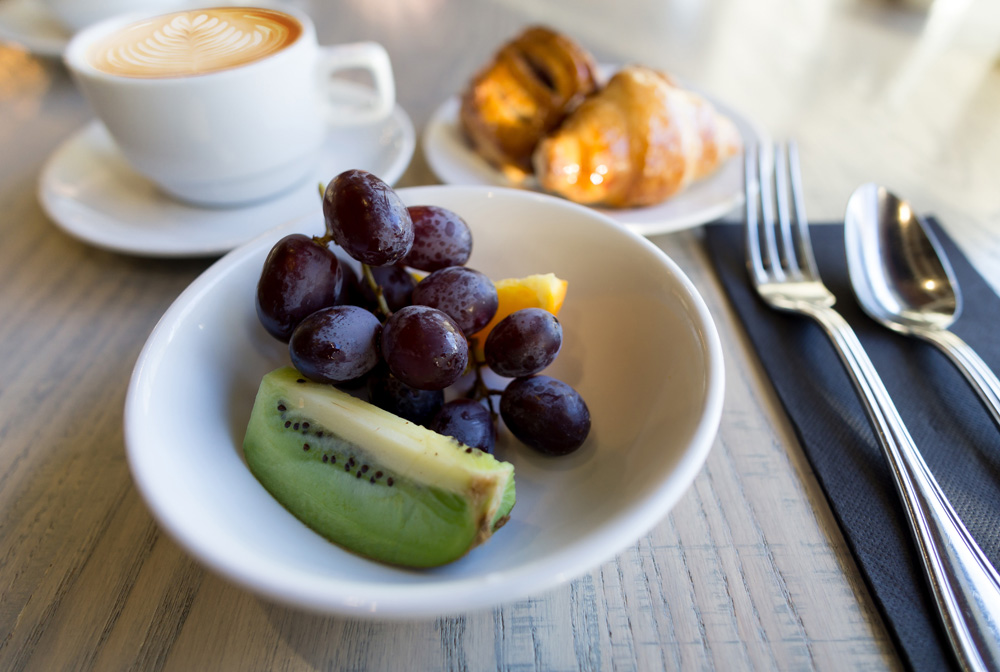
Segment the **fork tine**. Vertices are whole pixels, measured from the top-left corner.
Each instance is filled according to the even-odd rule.
[[[765,269],[775,281],[784,281],[785,277],[776,241],[775,230],[775,210],[773,160],[773,147],[768,147],[766,152],[758,148],[758,170],[760,190],[760,210],[761,216],[760,227],[763,233],[762,261]]]
[[[774,171],[776,202],[780,235],[782,261],[790,276],[796,278],[801,277],[800,267],[797,259],[795,238],[792,230],[791,217],[789,211],[790,204],[789,187],[789,163],[786,159],[786,151],[791,151],[791,143],[787,143],[787,149],[779,145],[775,147],[774,156]]]
[[[758,168],[758,149],[756,145],[746,145],[744,153],[745,237],[746,252],[748,268],[755,283],[759,285],[767,281],[767,275],[764,269],[761,252],[758,212],[760,205],[760,182]]]
[[[798,150],[796,142],[790,141],[788,145],[788,170],[791,187],[791,201],[793,208],[796,230],[798,235],[796,240],[798,261],[799,266],[806,277],[811,280],[819,278],[809,232],[808,220],[805,212]]]

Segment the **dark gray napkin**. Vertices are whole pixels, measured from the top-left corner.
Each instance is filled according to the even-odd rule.
[[[905,663],[914,670],[940,670],[957,667],[927,585],[886,464],[857,395],[828,338],[811,319],[769,309],[748,284],[742,224],[714,224],[706,227],[706,244],[718,274],[780,398]],[[810,227],[820,274],[837,299],[836,308],[853,327],[884,382],[921,453],[956,510],[995,567],[1000,567],[1000,432],[960,372],[936,348],[917,339],[897,335],[866,317],[854,298],[847,273],[842,224]],[[996,373],[1000,368],[1000,299],[936,223],[928,221],[952,263],[966,304],[952,330],[967,342]]]

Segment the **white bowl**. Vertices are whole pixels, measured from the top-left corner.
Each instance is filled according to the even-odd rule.
[[[347,552],[318,536],[281,507],[249,473],[240,447],[261,375],[288,362],[287,347],[266,335],[255,315],[254,292],[262,263],[271,245],[288,232],[323,233],[322,214],[283,225],[226,255],[191,284],[162,317],[138,359],[126,398],[125,435],[129,462],[136,484],[156,519],[180,545],[215,572],[267,598],[316,611],[371,618],[425,618],[483,608],[542,591],[579,576],[634,542],[664,517],[693,480],[707,457],[719,424],[723,395],[723,359],[717,332],[703,300],[677,266],[651,243],[590,209],[531,192],[493,188],[443,186],[398,190],[406,204],[435,204],[457,211],[471,226],[475,247],[469,265],[496,279],[552,272],[570,283],[560,320],[564,329],[564,349],[546,373],[575,386],[592,410],[592,432],[584,446],[570,456],[551,458],[534,454],[503,430],[495,453],[515,465],[517,500],[509,523],[485,544],[453,564],[432,570],[411,571],[372,562]]]

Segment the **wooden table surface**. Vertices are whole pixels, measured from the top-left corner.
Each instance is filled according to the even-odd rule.
[[[653,238],[691,277],[716,319],[727,360],[725,409],[718,437],[702,472],[668,517],[616,558],[545,594],[462,616],[404,623],[356,621],[307,613],[269,603],[204,570],[158,529],[131,481],[125,458],[121,417],[127,382],[140,348],[163,310],[212,260],[149,260],[101,251],[69,237],[48,220],[35,197],[39,172],[48,155],[92,116],[60,64],[6,44],[0,51],[0,670],[420,670],[895,669],[901,664],[792,430],[706,259],[698,229]],[[394,61],[399,100],[420,132],[441,100],[458,91],[498,45],[528,23],[545,22],[574,36],[605,62],[635,61],[667,69],[723,99],[778,138],[795,137],[801,147],[807,206],[813,221],[841,218],[850,191],[862,181],[877,180],[908,196],[920,211],[934,212],[994,287],[1000,286],[1000,7],[994,0],[938,0],[927,9],[903,2],[755,0],[668,1],[530,0],[319,0],[295,3],[315,16],[322,42],[374,39],[385,45]],[[435,183],[419,147],[399,186]]]

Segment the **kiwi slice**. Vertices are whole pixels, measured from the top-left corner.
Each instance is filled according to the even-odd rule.
[[[261,381],[244,442],[244,452],[251,471],[269,493],[302,522],[336,544],[377,561],[408,567],[432,567],[454,561],[489,538],[507,519],[515,501],[513,466],[481,451],[410,422],[327,385],[310,382],[288,366],[268,373]]]

